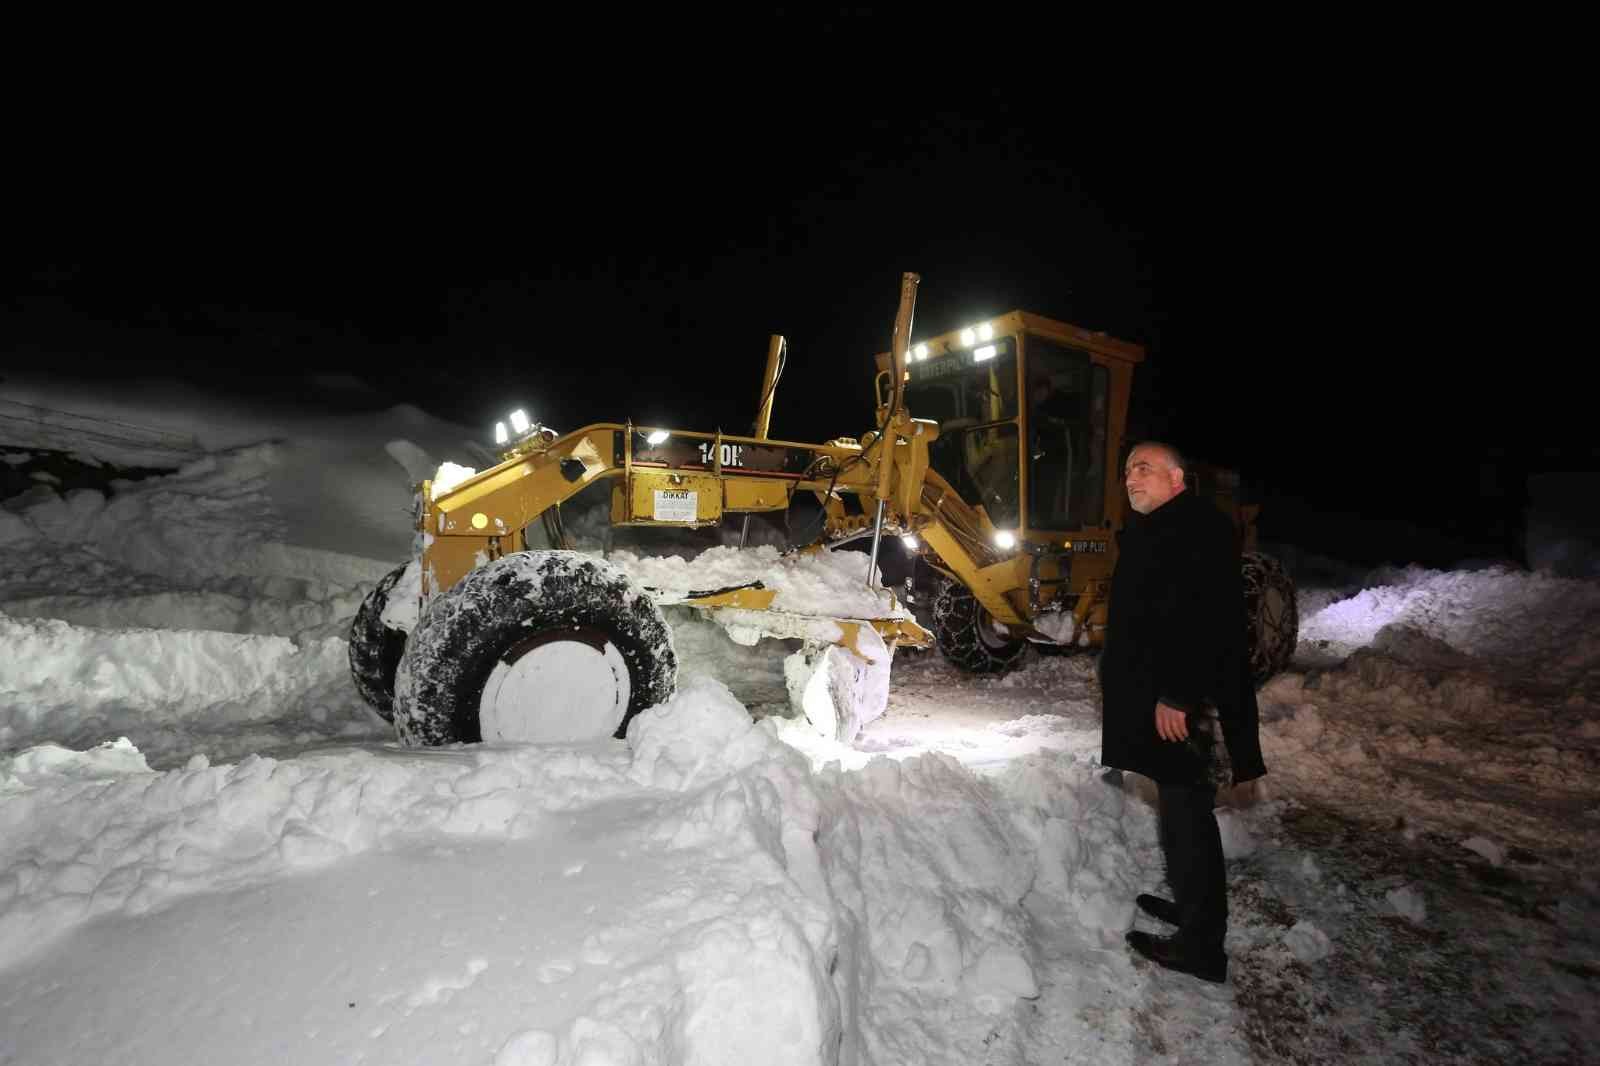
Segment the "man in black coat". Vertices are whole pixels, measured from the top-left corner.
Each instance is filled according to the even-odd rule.
[[[1217,786],[1241,783],[1264,775],[1254,685],[1249,672],[1241,570],[1232,521],[1214,504],[1185,491],[1183,460],[1171,446],[1149,441],[1132,449],[1125,467],[1126,487],[1133,512],[1120,536],[1105,642],[1100,662],[1103,703],[1103,765],[1143,774],[1157,782],[1160,837],[1175,901],[1141,894],[1136,901],[1143,910],[1179,928],[1171,938],[1131,930],[1127,937],[1134,950],[1164,966],[1216,982],[1225,981],[1228,960],[1223,948],[1227,922],[1226,880],[1220,835],[1213,811]]]

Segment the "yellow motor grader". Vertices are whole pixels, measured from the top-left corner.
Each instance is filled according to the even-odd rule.
[[[692,607],[746,645],[768,636],[801,645],[784,664],[792,703],[823,732],[846,741],[886,703],[888,662],[896,647],[930,645],[967,672],[1001,672],[1013,666],[1028,649],[1093,648],[1103,640],[1111,573],[1125,504],[1119,471],[1134,367],[1145,355],[1139,346],[1020,310],[933,338],[911,338],[917,275],[904,275],[890,350],[876,356],[876,427],[864,435],[817,444],[768,439],[771,413],[786,354],[782,337],[771,339],[753,431],[748,437],[609,422],[562,434],[515,418],[495,466],[464,478],[424,481],[416,493],[417,558],[376,586],[351,626],[350,659],[358,690],[410,743],[426,745],[494,739],[573,741],[622,735],[632,715],[669,697],[675,688],[676,656],[662,607]],[[864,578],[873,609],[828,616],[786,610],[760,579],[714,588],[649,588],[604,557],[567,550],[560,505],[598,482],[609,482],[612,526],[696,528],[764,512],[787,512],[803,498],[820,504],[801,552],[822,552],[871,537]],[[1288,664],[1298,635],[1293,587],[1275,561],[1254,551],[1256,507],[1241,502],[1236,476],[1207,470],[1196,485],[1235,518],[1247,593],[1244,614],[1258,684]],[[890,545],[898,558],[914,557],[917,572],[895,586],[932,608],[926,629],[881,578]]]

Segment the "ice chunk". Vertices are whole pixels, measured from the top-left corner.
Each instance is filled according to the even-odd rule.
[[[1406,885],[1389,891],[1385,895],[1385,900],[1394,913],[1417,925],[1423,924],[1426,916],[1426,903],[1420,892],[1412,886]]]
[[[1497,867],[1503,865],[1505,858],[1505,852],[1503,847],[1482,836],[1475,836],[1461,842],[1461,846],[1480,855]]]
[[[1300,962],[1310,964],[1327,957],[1332,951],[1331,941],[1326,934],[1310,921],[1303,920],[1296,923],[1283,937],[1284,944]]]

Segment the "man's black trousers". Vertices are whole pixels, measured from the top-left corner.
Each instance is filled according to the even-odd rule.
[[[1214,813],[1215,790],[1212,786],[1158,785],[1159,831],[1168,877],[1180,915],[1179,937],[1195,948],[1206,951],[1221,951],[1227,925],[1226,875],[1218,825]]]

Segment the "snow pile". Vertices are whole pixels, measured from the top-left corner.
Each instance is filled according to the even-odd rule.
[[[1593,806],[1592,780],[1600,764],[1591,709],[1600,694],[1600,583],[1492,567],[1467,573],[1396,569],[1374,575],[1383,582],[1303,617],[1297,664],[1306,670],[1279,676],[1262,689],[1263,746],[1273,783],[1365,817],[1374,796],[1402,797],[1413,820],[1459,839],[1481,834],[1491,806],[1498,838],[1532,849],[1564,848],[1578,855],[1592,853],[1597,837],[1593,822],[1571,815]]]
[[[624,568],[639,585],[670,598],[740,586],[759,581],[776,592],[771,608],[796,614],[854,618],[911,617],[905,609],[894,605],[887,590],[867,587],[868,555],[850,551],[802,551],[783,555],[776,547],[766,545],[743,550],[727,547],[712,547],[691,560],[675,557],[642,557],[626,550],[613,553],[611,560]]]
[[[364,899],[365,921],[318,926],[317,952],[343,948],[375,963],[352,974],[346,954],[342,998],[366,1008],[310,1029],[297,1022],[315,1003],[287,986],[259,1009],[283,1020],[229,1049],[231,1062],[322,1061],[357,1047],[374,1061],[824,1063],[839,1040],[838,1009],[827,975],[837,946],[815,841],[818,804],[804,761],[749,718],[716,681],[691,678],[677,697],[634,722],[632,755],[622,743],[406,753],[342,749],[283,761],[256,757],[218,768],[198,756],[182,769],[153,774],[126,742],[86,754],[41,747],[0,762],[0,951],[14,965],[0,979],[0,1002],[13,1003],[7,1031],[27,1061],[46,1061],[63,997],[18,996],[28,970],[15,967],[72,931],[91,945],[112,925],[82,926],[92,918],[139,916],[162,927],[164,912],[182,897],[248,889],[294,912],[306,877],[320,877],[319,906],[337,910],[347,894]],[[515,866],[478,891],[500,902],[439,916],[449,958],[396,983],[396,974],[417,968],[364,941],[371,925],[400,932],[435,910],[425,890],[480,866],[483,846],[495,841],[518,856]],[[200,1058],[207,1025],[183,1012],[138,1019],[120,1010],[77,1025],[76,1052],[100,1060],[121,1042],[164,1041],[172,1060]],[[199,901],[185,909],[185,925],[224,942],[230,917]],[[55,952],[39,966],[71,969],[82,950]],[[261,945],[257,965],[295,965]],[[174,974],[198,960],[168,955]],[[375,855],[369,867],[349,862],[363,852]]]
[[[1376,573],[1373,584],[1354,595],[1301,615],[1300,652],[1322,659],[1344,659],[1358,649],[1373,645],[1385,629],[1417,631],[1457,652],[1479,659],[1527,666],[1588,667],[1600,662],[1600,583],[1498,567],[1483,570],[1442,572],[1415,567]]]
[[[1042,908],[1082,949],[1110,945],[1127,927],[1140,873],[1128,836],[1153,840],[1153,823],[1146,812],[1129,810],[1120,791],[1099,784],[1090,766],[1053,756],[1030,758],[999,779],[980,778],[949,756],[928,754],[897,762],[880,756],[856,772],[827,768],[820,776],[824,816],[820,842],[829,883],[847,919],[839,972],[839,996],[846,1009],[844,1063],[901,1062],[965,1064],[984,1060],[993,1042],[1019,1049],[1028,1042],[1019,1007],[1042,992],[1033,919],[1024,900]]]
[[[682,678],[677,691],[670,700],[640,713],[630,722],[626,737],[633,752],[632,778],[645,786],[678,790],[705,784],[708,777],[744,768],[763,759],[798,760],[797,754],[779,741],[772,729],[755,727],[748,712],[721,682],[708,676],[691,674]]]
[[[177,433],[210,453],[198,463],[215,462],[216,506],[234,512],[239,496],[263,491],[272,504],[257,513],[276,530],[271,540],[282,547],[264,562],[284,564],[277,572],[320,578],[318,554],[332,553],[335,567],[347,566],[350,557],[399,563],[409,552],[415,466],[431,471],[442,461],[488,457],[473,428],[441,420],[407,404],[356,413],[331,413],[311,382],[303,399],[292,406],[248,396],[232,396],[174,381],[125,381],[100,385],[80,380],[56,381],[46,375],[14,372],[8,367],[0,398],[48,407],[56,414],[39,416],[61,426],[35,425],[45,435],[30,439],[17,424],[6,424],[7,445],[59,448],[58,431],[88,418],[138,425],[156,433]],[[191,541],[174,528],[142,530],[132,521],[120,532],[149,546],[159,541],[176,549],[167,564],[182,567],[191,553],[210,572],[226,567],[227,552],[211,547],[207,535],[257,539],[247,520],[229,531],[216,522]],[[72,435],[86,462],[145,463],[145,449],[130,450],[118,434]],[[153,511],[158,528],[175,517],[180,525],[197,526],[194,516]],[[163,563],[155,552],[141,552],[145,561]]]
[[[50,741],[75,747],[92,746],[108,737],[133,736],[143,752],[161,762],[179,761],[197,750],[240,752],[339,738],[389,737],[388,727],[361,703],[350,685],[346,642],[333,636],[296,643],[288,638],[201,630],[91,628],[51,619],[15,619],[0,615],[0,751]]]
[[[1592,973],[1600,630],[1596,585],[1510,571],[1388,571],[1360,593],[1305,597],[1298,667],[1261,692],[1270,801],[1218,813],[1233,882],[1229,986],[1219,990],[1138,961],[1122,944],[1138,891],[1164,891],[1148,782],[1102,780],[1093,656],[1033,657],[1004,677],[966,678],[934,654],[900,654],[889,709],[850,749],[798,721],[749,714],[789,701],[782,663],[801,640],[739,647],[699,614],[668,607],[683,672],[675,695],[635,718],[624,742],[404,749],[352,693],[341,634],[366,590],[410,553],[410,471],[435,469],[441,425],[409,408],[333,418],[189,407],[183,422],[213,454],[165,477],[59,494],[46,479],[0,509],[0,856],[0,1060],[32,1063],[494,1063],[498,1066],[642,1066],[667,1063],[908,1064],[1500,1058],[1543,1039],[1578,1062],[1596,1023],[1585,975]],[[618,551],[637,581],[675,596],[761,580],[780,592],[778,610],[829,617],[882,614],[859,552],[784,556],[769,548],[664,560]],[[415,568],[398,583],[384,620],[401,624],[416,597]],[[1461,1006],[1440,1014],[1437,988]]]
[[[121,484],[111,498],[89,488],[69,492],[64,499],[48,492],[15,501],[17,519],[6,534],[9,547],[32,546],[39,543],[81,544],[132,569],[193,578],[234,574],[251,568],[257,554],[283,542],[288,529],[265,492],[266,474],[274,462],[273,445],[262,444],[189,462],[174,475]]]

